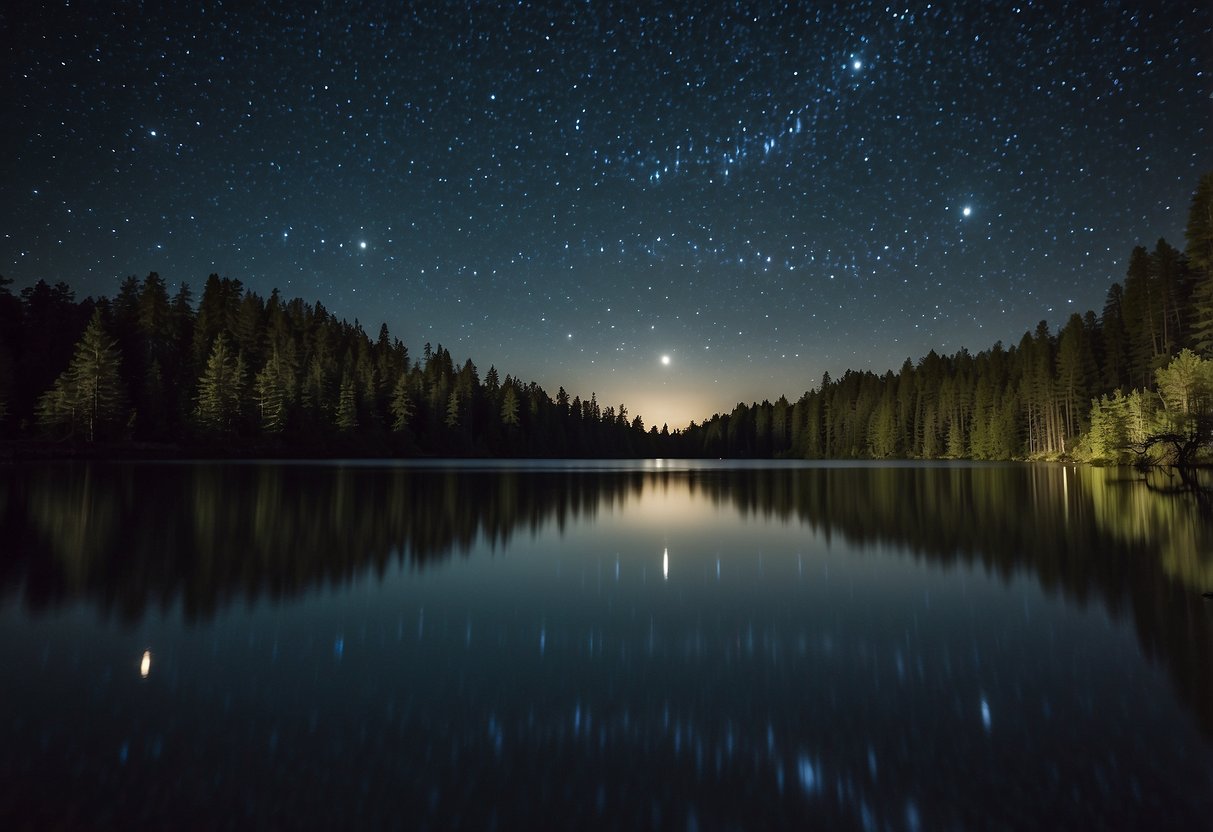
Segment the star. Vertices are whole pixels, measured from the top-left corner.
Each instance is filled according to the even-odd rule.
[[[701,76],[704,59],[741,50],[731,13],[706,5],[692,37],[603,7],[537,2],[478,11],[492,38],[417,38],[410,54],[360,69],[363,49],[378,50],[444,4],[386,4],[371,22],[337,4],[322,23],[339,35],[322,51],[284,10],[263,33],[227,31],[228,20],[190,4],[167,29],[162,16],[97,15],[94,35],[106,44],[100,60],[56,60],[80,51],[74,17],[23,11],[8,64],[21,86],[6,113],[17,132],[0,166],[14,198],[0,202],[0,270],[16,294],[45,275],[68,273],[77,298],[112,296],[122,275],[159,271],[170,290],[220,271],[262,296],[333,296],[335,314],[388,328],[415,353],[427,339],[459,345],[457,357],[554,389],[608,395],[651,421],[699,419],[736,404],[804,390],[825,372],[898,370],[906,358],[1012,340],[1053,309],[1100,309],[1108,287],[1078,274],[1123,274],[1129,248],[1171,230],[1201,172],[1213,169],[1207,95],[1191,96],[1192,72],[1177,70],[1209,40],[1208,4],[1176,4],[1167,27],[1145,27],[1111,7],[1090,32],[1058,2],[1041,1],[1030,16],[985,3],[947,14],[894,12],[880,3],[836,4],[809,27],[796,14],[747,17],[744,71]],[[1116,67],[1110,77],[1057,76],[1056,43],[1071,36],[1090,66]],[[697,390],[697,404],[675,414],[640,390],[676,380]],[[192,56],[192,71],[171,71],[196,38],[224,44],[218,52]],[[634,364],[610,377],[602,358],[623,342]],[[154,39],[167,57],[155,73],[143,72],[139,57]],[[1159,143],[1148,136],[1160,123],[1191,125]],[[698,356],[674,372],[671,342]],[[546,323],[526,326],[536,306],[551,307]],[[1005,103],[1008,88],[1043,91]],[[1052,233],[1092,214],[1072,236]],[[849,343],[858,326],[882,335]],[[947,330],[934,305],[947,298]]]

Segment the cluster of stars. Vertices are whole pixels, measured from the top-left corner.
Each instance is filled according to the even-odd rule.
[[[382,319],[411,346],[428,339],[522,377],[627,401],[649,421],[684,422],[746,400],[802,392],[827,369],[896,367],[907,357],[1013,339],[1051,309],[1098,308],[1133,244],[1166,236],[1179,243],[1189,190],[1212,162],[1206,50],[1213,12],[1200,6],[1159,13],[1116,4],[1077,8],[1056,2],[1007,7],[849,5],[830,10],[761,4],[745,14],[713,4],[672,4],[643,12],[627,4],[438,7],[376,3],[333,11],[152,8],[136,17],[95,4],[8,15],[13,52],[5,66],[4,204],[0,272],[18,283],[64,279],[82,294],[111,294],[123,275],[152,272],[198,287],[212,270],[237,277],[261,293],[277,287],[374,326]],[[663,374],[673,345],[699,357]]]

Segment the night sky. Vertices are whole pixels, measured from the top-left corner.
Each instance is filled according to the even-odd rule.
[[[425,340],[448,347],[454,356],[587,396],[674,427],[751,400],[798,394],[848,367],[882,372],[929,351],[1012,343],[1044,317],[1056,327],[1073,311],[1098,310],[1133,246],[1165,236],[1180,247],[1191,190],[1213,163],[1213,10],[1207,0],[1173,3],[671,4],[600,3],[406,4],[397,1],[300,9],[294,4],[63,4],[0,10],[3,51],[0,272],[25,287],[40,278],[70,283],[78,295],[113,295],[122,277],[153,272],[199,291],[209,272],[237,278],[256,291],[315,300],[374,334],[382,320],[418,355]]]

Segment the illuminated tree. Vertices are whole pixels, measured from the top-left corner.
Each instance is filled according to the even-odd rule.
[[[1158,391],[1168,411],[1176,416],[1187,416],[1207,408],[1208,399],[1213,393],[1213,361],[1204,360],[1185,348],[1166,366],[1156,372]]]
[[[344,432],[349,432],[354,430],[358,427],[355,384],[351,374],[347,372],[343,376],[340,387],[335,418],[335,423],[338,429]]]
[[[53,388],[42,396],[38,404],[37,415],[39,422],[46,427],[66,427],[71,435],[78,429],[82,430],[87,441],[92,442],[122,423],[124,412],[124,398],[120,372],[120,358],[114,341],[105,334],[101,320],[101,312],[97,309],[77,346],[70,366],[55,382]]]
[[[403,431],[408,426],[414,415],[414,406],[409,393],[409,382],[407,374],[401,373],[393,391],[390,408],[393,419],[392,429],[398,432]]]
[[[227,337],[221,333],[216,337],[203,374],[199,382],[196,415],[199,425],[210,432],[223,433],[233,431],[238,423],[244,392],[244,363],[241,356],[233,356]]]
[[[1194,193],[1185,230],[1186,253],[1189,263],[1195,274],[1196,284],[1193,296],[1192,346],[1198,354],[1213,359],[1213,171],[1202,177]]]
[[[884,397],[873,413],[869,433],[868,448],[870,455],[878,459],[892,457],[896,452],[896,430],[894,414],[894,404],[891,397]]]
[[[454,429],[460,424],[461,414],[461,397],[458,389],[451,391],[448,398],[446,410],[445,425],[449,428]]]
[[[276,344],[274,344],[266,364],[255,380],[258,407],[261,426],[266,433],[281,433],[286,427],[288,408],[294,398],[295,379],[288,358],[284,358]]]
[[[502,399],[501,416],[501,420],[506,426],[515,427],[519,426],[519,418],[518,414],[519,406],[517,395],[512,384],[504,387],[504,394]]]

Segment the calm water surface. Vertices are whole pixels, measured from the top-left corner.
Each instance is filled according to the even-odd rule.
[[[46,465],[0,469],[0,820],[3,828],[175,826],[466,828],[589,827],[697,829],[825,826],[862,829],[1059,828],[1208,828],[1213,814],[1213,600],[1213,527],[1206,502],[1161,476],[1057,466],[794,466],[744,468],[648,462],[511,466],[187,464]]]

